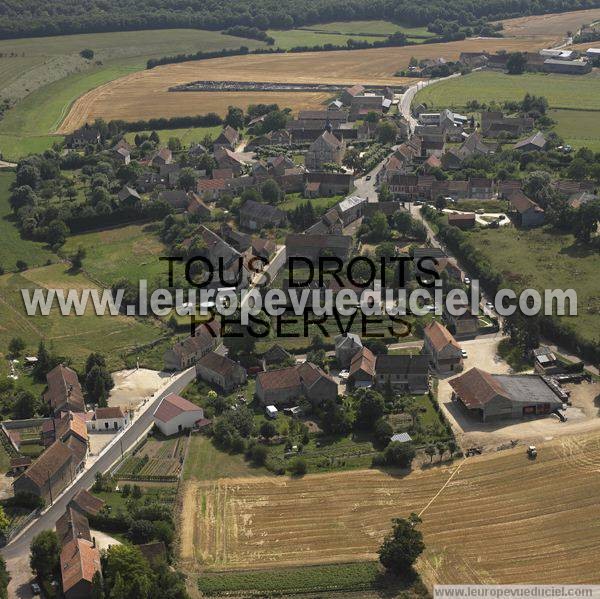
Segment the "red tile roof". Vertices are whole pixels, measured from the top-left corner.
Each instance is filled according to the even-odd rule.
[[[364,347],[354,355],[351,361],[349,372],[350,378],[361,370],[371,376],[375,376],[375,366],[376,358],[372,351],[365,347]]]
[[[263,372],[258,373],[256,379],[258,384],[266,391],[282,390],[300,386],[300,378],[296,366],[281,369]]]
[[[450,384],[461,400],[468,408],[480,408],[497,396],[503,397],[510,400],[510,397],[500,383],[490,374],[478,368],[472,368],[464,374],[449,381]]]
[[[94,496],[88,491],[84,489],[80,489],[73,497],[69,505],[71,505],[77,508],[81,511],[91,515],[96,515],[100,511],[104,504],[104,501]]]
[[[61,551],[60,558],[62,582],[62,588],[64,593],[68,593],[69,590],[83,580],[91,583],[95,573],[101,571],[100,556],[98,549],[89,541],[85,539],[76,539],[65,544]]]
[[[429,340],[431,344],[438,352],[444,349],[449,344],[460,350],[460,346],[452,335],[445,326],[434,320],[424,328],[424,334]]]
[[[48,389],[44,396],[45,400],[49,402],[53,411],[57,411],[67,406],[74,411],[85,412],[85,405],[82,390],[76,372],[70,368],[60,364],[46,374]]]
[[[111,406],[107,407],[100,407],[96,408],[95,413],[95,420],[101,419],[124,418],[123,412],[120,406]]]
[[[61,469],[64,465],[73,461],[74,457],[73,453],[69,447],[60,441],[55,441],[51,446],[42,453],[20,478],[24,477],[28,478],[41,489],[47,482],[48,478],[52,476]]]
[[[168,422],[182,413],[187,412],[202,411],[202,408],[179,396],[173,393],[171,393],[163,399],[154,414],[155,417],[163,422]]]

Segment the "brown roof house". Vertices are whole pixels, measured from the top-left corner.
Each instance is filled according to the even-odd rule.
[[[469,229],[474,227],[476,223],[476,218],[475,213],[447,213],[448,224],[457,227],[463,230]]]
[[[160,167],[169,164],[173,163],[173,158],[171,150],[167,148],[161,148],[156,154],[153,158],[152,163],[154,167]]]
[[[196,377],[208,383],[216,386],[220,389],[228,393],[245,383],[247,379],[247,375],[246,371],[241,365],[227,357],[213,351],[200,358],[196,363]]]
[[[258,230],[264,227],[278,227],[283,225],[287,220],[286,213],[278,208],[268,204],[264,204],[248,199],[240,209],[240,226],[247,229],[254,230]]]
[[[67,506],[65,513],[56,521],[56,531],[61,547],[60,559],[63,594],[68,599],[87,599],[91,596],[93,579],[97,572],[102,576],[99,551],[91,534],[87,515],[94,515],[98,514],[104,503],[85,490],[80,490],[74,496]]]
[[[337,383],[319,367],[309,362],[305,362],[302,364],[282,369],[258,373],[256,380],[256,395],[263,404],[280,406],[295,403],[299,398],[304,397],[316,405],[329,398],[336,399],[338,392]]]
[[[378,387],[385,388],[388,384],[394,389],[410,393],[424,393],[428,391],[429,387],[429,371],[428,360],[426,356],[418,355],[382,355],[376,356],[375,367],[375,379]]]
[[[86,416],[83,412],[75,413],[70,412],[63,412],[61,417],[50,419],[44,422],[41,432],[41,439],[42,443],[45,447],[49,447],[58,439],[69,446],[80,461],[85,461],[89,445],[86,422]]]
[[[92,418],[87,421],[88,430],[95,432],[112,432],[123,429],[129,425],[129,414],[126,410],[125,413],[120,406],[108,406],[106,407],[97,407]]]
[[[233,151],[237,145],[239,141],[239,135],[236,129],[232,128],[231,126],[227,125],[221,132],[214,142],[213,145],[213,151],[221,148],[228,149]]]
[[[14,494],[31,493],[43,499],[47,503],[51,503],[73,480],[83,464],[68,445],[58,440],[46,449],[41,455],[22,475],[13,482]]]
[[[517,222],[521,227],[528,228],[540,226],[545,222],[545,212],[538,204],[526,196],[520,189],[510,194],[510,206],[516,215]]]
[[[47,373],[46,377],[47,381],[47,390],[43,397],[45,402],[49,403],[52,413],[59,416],[62,411],[85,412],[85,404],[82,389],[75,371],[70,368],[60,364]]]
[[[341,165],[346,149],[346,145],[344,141],[339,139],[328,130],[326,130],[310,145],[305,157],[305,167],[311,170],[320,170],[324,164],[332,163]]]
[[[165,370],[183,370],[195,364],[203,356],[217,348],[221,344],[220,333],[220,323],[214,320],[209,322],[201,324],[196,328],[194,336],[190,336],[182,341],[178,342],[170,349],[166,351],[163,357],[165,366]]]
[[[344,235],[310,234],[291,234],[286,237],[286,252],[287,256],[305,257],[316,262],[319,257],[332,256],[341,258],[343,260],[347,259],[353,244],[353,237]]]
[[[351,361],[348,380],[356,387],[372,386],[375,375],[375,369],[376,357],[368,348],[364,347],[354,355]]]
[[[452,400],[458,401],[471,416],[484,422],[545,415],[562,408],[562,401],[555,392],[540,375],[493,375],[477,368],[473,368],[463,374],[449,381],[453,391]]]
[[[424,328],[424,343],[422,352],[428,356],[432,367],[439,373],[457,372],[463,369],[463,360],[460,346],[446,327],[436,321],[433,321]]]

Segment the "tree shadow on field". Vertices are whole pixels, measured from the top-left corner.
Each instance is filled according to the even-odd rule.
[[[396,575],[386,571],[382,571],[377,575],[374,585],[377,595],[383,599],[392,599],[400,596],[421,597],[428,597],[430,596],[418,573],[412,567],[409,572],[401,575]]]

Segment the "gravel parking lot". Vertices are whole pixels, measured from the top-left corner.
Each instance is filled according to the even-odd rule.
[[[498,423],[482,423],[467,416],[458,404],[451,400],[452,390],[448,382],[453,376],[439,380],[438,401],[451,424],[461,447],[482,446],[486,449],[494,449],[510,440],[514,440],[524,443],[533,443],[563,435],[600,430],[600,419],[598,415],[600,400],[600,384],[581,384],[568,386],[572,393],[572,405],[564,412],[568,422],[560,422],[556,416],[548,416],[521,421],[517,420],[509,420]],[[477,339],[461,342],[461,346],[468,352],[468,357],[465,361],[465,372],[474,366],[493,374],[507,374],[511,372],[509,365],[498,355],[497,348],[502,336],[499,332],[496,336]]]

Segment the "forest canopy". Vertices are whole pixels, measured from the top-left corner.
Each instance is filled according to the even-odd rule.
[[[156,0],[151,3],[140,0],[84,0],[66,2],[62,0],[0,0],[0,38],[8,38],[94,32],[168,28],[196,28],[220,30],[236,26],[253,27],[262,30],[269,28],[285,29],[325,22],[359,19],[385,19],[409,25],[424,26],[438,19],[457,21],[463,26],[481,18],[494,19],[599,7],[600,0],[455,0],[431,0],[426,3],[415,0],[348,0],[341,10],[339,2],[332,0],[185,0],[178,2]]]

